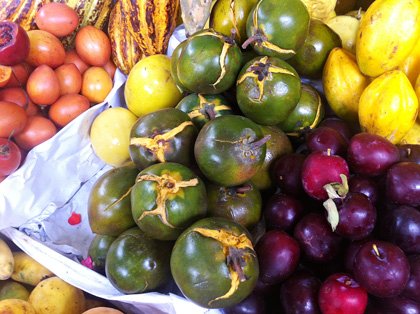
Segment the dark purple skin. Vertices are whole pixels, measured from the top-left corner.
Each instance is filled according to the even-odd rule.
[[[327,262],[332,260],[337,256],[340,251],[341,237],[333,232],[330,225],[326,219],[325,216],[320,213],[309,213],[302,218],[297,224],[294,230],[294,237],[299,243],[303,254],[309,261],[318,262]]]
[[[268,229],[274,229],[287,231],[291,231],[297,222],[304,214],[304,209],[302,204],[300,200],[292,196],[284,194],[276,193],[270,197],[265,205],[263,213],[265,218],[265,222]]]
[[[407,254],[420,254],[420,211],[419,211],[413,207],[403,205],[390,210],[385,214],[383,216],[381,223],[381,234],[384,239],[397,245]]]
[[[405,144],[403,145],[397,145],[398,148],[400,153],[400,161],[407,161],[414,162],[418,164],[420,164],[420,145],[410,144]]]
[[[264,298],[260,295],[256,293],[251,293],[251,294],[239,303],[231,307],[223,309],[223,313],[228,314],[265,314],[266,312],[266,306]]]
[[[371,295],[383,298],[394,297],[398,295],[404,290],[405,286],[408,281],[410,273],[410,267],[408,259],[402,250],[397,246],[389,242],[373,240],[365,243],[360,249],[356,255],[353,267],[353,274],[357,282],[367,290]]]
[[[402,296],[409,298],[415,301],[420,303],[420,255],[412,255],[408,257],[408,258],[410,266],[410,276],[408,281],[401,295]]]
[[[292,153],[290,154],[286,154],[282,156],[275,160],[271,168],[271,176],[274,182],[285,194],[289,194],[294,196],[298,196],[304,194],[304,193],[301,181],[301,171],[303,163],[305,159],[305,155],[297,153]]]
[[[416,207],[420,205],[420,165],[413,162],[400,162],[393,165],[388,171],[386,177],[386,194],[390,202],[401,205],[407,205]]]
[[[318,151],[323,151],[325,152],[329,149],[332,155],[338,155],[345,156],[347,152],[347,147],[348,143],[346,139],[337,131],[329,127],[322,126],[316,128],[312,130],[307,134],[305,138],[305,142],[307,147],[311,152]]]
[[[408,298],[399,296],[391,298],[385,298],[377,299],[377,306],[379,307],[380,313],[388,314],[420,314],[420,304]]]
[[[293,273],[298,265],[300,257],[300,250],[298,242],[293,238],[283,231],[271,230],[264,234],[257,243],[255,249],[258,257],[259,265],[259,277],[262,282],[269,284],[277,284],[283,281]]]
[[[354,261],[357,254],[360,249],[363,245],[365,243],[371,240],[369,237],[358,241],[354,241],[348,244],[345,251],[344,266],[345,271],[349,273],[349,274],[353,274]]]
[[[339,213],[339,222],[336,228],[336,233],[351,240],[360,240],[370,235],[374,228],[376,223],[376,209],[372,204],[372,203],[367,196],[361,193],[349,193],[338,207]]]
[[[353,136],[350,141],[348,147],[347,160],[351,170],[355,173],[371,177],[377,176],[385,173],[394,163],[398,162],[400,158],[397,146],[379,135],[362,132]]]
[[[294,274],[283,283],[280,289],[280,298],[283,310],[285,314],[293,314],[297,313],[304,314],[320,314],[321,312],[318,305],[318,293],[322,282],[316,277],[304,271],[299,271]]]
[[[378,201],[379,195],[379,189],[377,184],[375,180],[371,178],[363,176],[358,175],[354,175],[350,177],[348,182],[349,186],[349,191],[352,192],[356,192],[364,194],[369,198],[373,205]]]
[[[329,127],[334,129],[340,133],[346,141],[347,142],[350,140],[354,133],[351,129],[347,122],[337,117],[328,117],[323,120],[318,126],[319,127]]]

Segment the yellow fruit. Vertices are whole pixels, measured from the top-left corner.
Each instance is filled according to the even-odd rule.
[[[405,135],[401,140],[399,144],[411,144],[420,145],[420,122],[418,119],[415,124],[413,126]]]
[[[417,97],[420,103],[420,74],[419,74],[415,83],[415,86],[414,86]]]
[[[98,307],[87,310],[81,314],[123,314],[123,312],[119,311],[119,310],[107,307]]]
[[[95,119],[92,124],[90,132],[90,137],[93,149],[99,158],[108,164],[116,167],[120,166],[129,160],[129,144],[131,127],[133,126],[137,119],[135,115],[127,109],[119,107],[107,109],[100,113]]]
[[[305,4],[312,19],[317,19],[323,21],[325,21],[334,16],[335,16],[334,8],[335,8],[337,0],[303,0],[301,1]]]
[[[338,15],[325,22],[330,28],[338,34],[342,42],[342,47],[351,53],[355,54],[355,49],[356,35],[359,28],[360,23],[360,19],[353,16],[343,15]]]
[[[5,241],[0,238],[0,280],[6,280],[10,278],[13,272],[14,266],[14,258],[12,253],[9,247]]]
[[[182,97],[182,94],[172,78],[170,70],[171,64],[170,58],[165,55],[159,54],[146,57],[139,61],[131,70],[129,74],[125,85],[124,94],[126,103],[129,110],[139,117],[157,110],[165,108],[175,107]]]
[[[40,282],[32,291],[29,297],[29,301],[34,308],[37,314],[81,314],[85,309],[85,298],[83,292],[77,288],[69,284],[58,277],[51,277]]]
[[[420,0],[376,0],[370,6],[362,18],[356,39],[356,52],[357,62],[362,73],[372,77],[376,77],[390,70],[394,69],[410,54],[420,37]]]
[[[0,301],[0,313],[3,314],[38,314],[30,303],[24,300],[16,299],[6,299],[8,300],[4,300]]]
[[[410,82],[404,73],[399,70],[389,71],[374,79],[361,95],[359,105],[359,120],[362,130],[370,133],[377,134],[386,138],[390,141],[395,144],[399,142],[413,126],[418,114],[418,99]]]
[[[403,71],[406,75],[410,81],[413,86],[415,86],[416,79],[420,73],[420,40],[419,40],[414,48],[409,55],[397,68],[398,69]]]
[[[354,55],[342,48],[334,48],[330,53],[324,66],[322,80],[324,92],[331,109],[335,112],[336,115],[352,124],[358,123],[358,115],[359,99],[362,93],[369,83],[368,78],[361,73],[357,65]]]
[[[24,252],[13,252],[14,262],[14,270],[11,276],[12,279],[19,282],[33,286],[35,286],[42,280],[48,277],[54,276],[53,273]]]

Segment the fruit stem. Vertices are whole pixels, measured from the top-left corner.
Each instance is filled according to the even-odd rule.
[[[254,142],[250,143],[251,148],[252,150],[256,149],[260,147],[270,140],[271,136],[269,133],[262,138]]]
[[[266,36],[264,35],[262,31],[258,29],[255,34],[251,36],[243,43],[241,47],[244,49],[245,49],[251,44],[254,42],[264,42],[268,40]]]
[[[214,105],[212,104],[206,104],[204,108],[204,110],[210,120],[211,120],[215,119],[216,115],[215,111],[214,110]]]
[[[243,194],[252,190],[252,186],[249,184],[245,184],[245,185],[238,187],[235,188],[237,194]]]
[[[372,246],[375,253],[378,257],[381,257],[378,249],[376,245],[377,244],[373,244]]]

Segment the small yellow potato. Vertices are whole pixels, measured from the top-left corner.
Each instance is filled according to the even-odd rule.
[[[16,281],[34,286],[35,286],[42,280],[46,278],[54,276],[54,274],[46,268],[24,252],[13,252],[14,262],[14,269],[11,278]]]
[[[37,314],[37,313],[34,308],[28,301],[17,299],[6,299],[8,300],[4,300],[0,301],[0,314]]]

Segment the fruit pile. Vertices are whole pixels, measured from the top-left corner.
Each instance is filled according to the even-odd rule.
[[[0,22],[0,35],[2,39],[0,50],[0,181],[16,170],[23,162],[25,154],[34,147],[55,135],[57,131],[94,105],[103,101],[112,88],[116,67],[111,59],[111,41],[105,32],[90,25],[80,27],[79,17],[76,11],[62,3],[49,3],[41,6],[34,16],[35,29],[26,30],[15,22],[5,20]],[[78,28],[72,45],[64,46],[64,39]]]
[[[1,238],[0,239],[0,313],[17,313],[34,314],[49,313],[88,314],[121,314],[122,312],[114,308],[110,308],[108,303],[86,294],[81,290],[67,283],[55,275],[24,252],[17,249]]]
[[[129,72],[124,92],[127,108],[110,108],[98,116],[91,128],[92,146],[100,158],[115,167],[98,178],[88,200],[89,224],[96,235],[90,247],[87,264],[107,277],[119,291],[129,294],[164,289],[174,281],[180,295],[205,308],[222,308],[227,313],[296,313],[384,313],[416,313],[420,311],[418,288],[420,284],[420,148],[418,140],[418,98],[415,91],[416,80],[410,81],[401,64],[418,51],[420,5],[411,1],[378,0],[364,12],[353,38],[354,47],[314,14],[321,13],[298,0],[275,1],[267,0],[235,2],[218,0],[211,11],[209,28],[195,32],[177,46],[170,58],[159,54],[144,57]],[[384,36],[385,25],[395,25],[390,12],[407,12],[404,17],[415,24],[404,39]],[[391,41],[397,47],[386,61],[372,47],[382,35],[380,45]],[[229,19],[232,13],[242,12],[247,18]],[[419,70],[409,67],[411,77],[419,75]],[[118,127],[111,126],[116,116],[130,117],[117,119]],[[322,80],[322,88],[312,84],[315,79]],[[329,11],[322,18],[331,19]],[[371,21],[377,16],[379,26]]]

